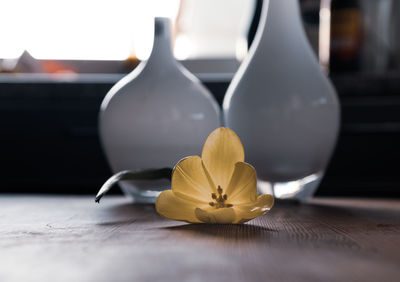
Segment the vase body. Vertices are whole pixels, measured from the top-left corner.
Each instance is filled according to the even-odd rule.
[[[265,193],[271,192],[278,198],[295,198],[303,201],[313,194],[317,187],[327,165],[335,145],[338,133],[340,110],[335,90],[321,68],[304,32],[301,19],[298,0],[271,0],[264,2],[259,26],[253,43],[246,58],[235,75],[227,91],[223,104],[225,125],[236,131],[244,144],[246,155],[246,160],[255,166],[259,180],[259,189]]]
[[[220,113],[218,105],[211,95],[199,81],[175,60],[171,51],[170,38],[170,21],[165,18],[155,18],[155,34],[152,52],[148,60],[140,63],[138,67],[115,85],[106,96],[101,106],[99,119],[100,133],[102,145],[112,170],[114,173],[124,170],[133,170],[168,167],[173,167],[182,158],[192,155],[200,155],[202,146],[209,133],[220,125]],[[125,194],[131,196],[135,202],[154,202],[155,198],[161,191],[170,187],[170,182],[166,180],[155,180],[151,181],[124,181],[120,185]]]

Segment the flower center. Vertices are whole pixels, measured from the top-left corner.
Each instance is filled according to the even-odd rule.
[[[212,193],[211,196],[214,201],[209,202],[209,205],[218,209],[221,208],[228,208],[234,206],[231,204],[227,204],[226,202],[227,198],[227,194],[223,194],[223,190],[219,185],[217,190],[218,194],[218,196],[216,193]]]

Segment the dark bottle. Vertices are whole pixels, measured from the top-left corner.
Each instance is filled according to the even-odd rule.
[[[337,72],[356,71],[360,69],[361,61],[361,53],[363,37],[363,28],[361,8],[358,0],[332,0],[331,9],[331,34],[330,57],[330,71],[334,73]]]

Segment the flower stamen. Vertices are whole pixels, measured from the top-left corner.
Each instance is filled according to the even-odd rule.
[[[223,189],[220,187],[222,186],[218,186],[217,193],[218,191],[218,197],[216,193],[211,193],[211,198],[216,201],[209,202],[209,205],[218,209],[221,208],[228,208],[234,206],[231,204],[224,203],[228,198],[227,194],[223,194]]]

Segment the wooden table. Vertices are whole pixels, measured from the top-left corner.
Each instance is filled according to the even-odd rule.
[[[27,281],[131,281],[329,281],[400,281],[400,201],[333,199],[315,199],[304,205],[284,203],[278,203],[269,214],[243,225],[194,225],[162,219],[155,211],[153,205],[133,205],[123,197],[106,197],[100,205],[94,203],[93,197],[65,196],[32,196],[0,195],[0,282]]]

